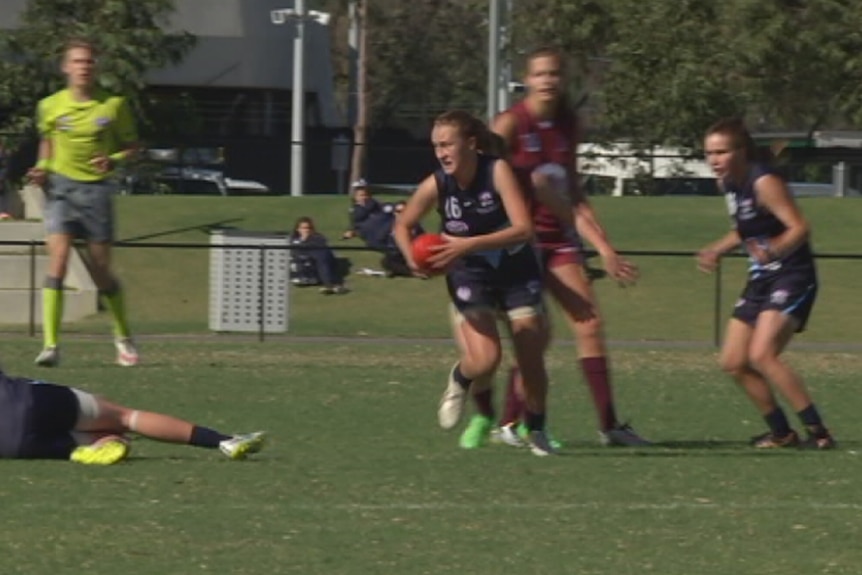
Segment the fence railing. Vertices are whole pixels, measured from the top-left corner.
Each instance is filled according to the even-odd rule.
[[[113,244],[115,248],[185,250],[230,250],[257,251],[259,260],[258,329],[257,338],[262,341],[266,339],[265,326],[265,311],[264,307],[267,297],[267,282],[263,280],[266,272],[266,255],[268,251],[306,251],[320,248],[292,245],[218,244],[202,243],[160,242],[139,243],[132,241],[119,241]],[[0,240],[0,246],[26,247],[29,260],[29,286],[20,289],[29,289],[29,319],[27,330],[29,336],[34,337],[37,332],[37,318],[36,314],[40,284],[37,277],[37,259],[39,248],[46,246],[43,240]],[[723,267],[720,261],[714,273],[712,301],[712,342],[716,347],[720,346],[723,325],[726,319],[723,311],[724,281]],[[631,257],[692,258],[697,254],[691,251],[673,250],[620,250],[620,255]],[[862,261],[862,254],[838,253],[819,253],[815,256],[817,260],[849,260]],[[364,246],[338,246],[331,249],[338,252],[380,252]],[[747,257],[742,253],[729,253],[725,258],[742,258]],[[595,256],[595,252],[587,250],[584,254],[589,258]]]

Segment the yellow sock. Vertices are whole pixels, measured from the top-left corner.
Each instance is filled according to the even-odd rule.
[[[120,338],[126,338],[130,337],[130,332],[125,313],[125,308],[123,294],[122,290],[118,286],[110,291],[102,292],[106,305],[113,317],[113,329],[115,337]]]
[[[59,331],[59,327],[62,320],[63,308],[63,290],[61,285],[58,289],[54,287],[44,287],[42,291],[43,301],[43,335],[45,347],[55,347],[58,343]]]

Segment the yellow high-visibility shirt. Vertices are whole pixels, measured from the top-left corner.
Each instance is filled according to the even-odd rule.
[[[101,173],[88,163],[92,158],[100,154],[108,155],[120,151],[138,139],[134,118],[125,99],[96,89],[88,101],[76,101],[67,88],[39,101],[37,112],[38,129],[42,138],[50,140],[52,145],[52,156],[49,161],[48,170],[78,181],[98,181],[106,178],[109,174]]]

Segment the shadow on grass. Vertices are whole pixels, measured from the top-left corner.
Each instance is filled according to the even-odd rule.
[[[559,455],[579,457],[653,457],[662,458],[685,457],[762,457],[791,456],[818,451],[793,448],[767,449],[752,448],[748,441],[740,440],[672,440],[656,442],[647,447],[630,448],[624,447],[597,447],[593,445],[585,445],[574,442],[564,442],[565,447]],[[862,441],[854,440],[839,440],[838,447],[835,452],[839,454],[843,452],[854,452],[862,447]]]
[[[215,452],[207,454],[204,449],[203,456],[200,454],[177,454],[163,455],[131,454],[117,465],[122,465],[126,463],[140,464],[145,463],[179,463],[183,464],[196,463],[202,463],[209,464],[214,462],[218,463],[221,462],[232,465],[251,465],[260,464],[279,459],[269,454],[263,456],[252,457],[242,460],[231,460]]]
[[[121,239],[118,243],[128,243],[157,238],[184,233],[190,231],[200,230],[205,233],[209,233],[215,230],[225,228],[227,224],[237,223],[243,220],[243,218],[229,218],[212,222],[165,230],[148,234]]]

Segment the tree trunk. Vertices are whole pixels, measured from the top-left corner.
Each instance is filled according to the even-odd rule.
[[[367,34],[368,30],[367,9],[367,3],[371,0],[359,0],[357,14],[359,21],[359,37],[357,73],[357,113],[354,128],[354,144],[351,167],[351,182],[365,176],[364,171],[367,152],[366,135],[369,118],[369,113],[367,87]]]

